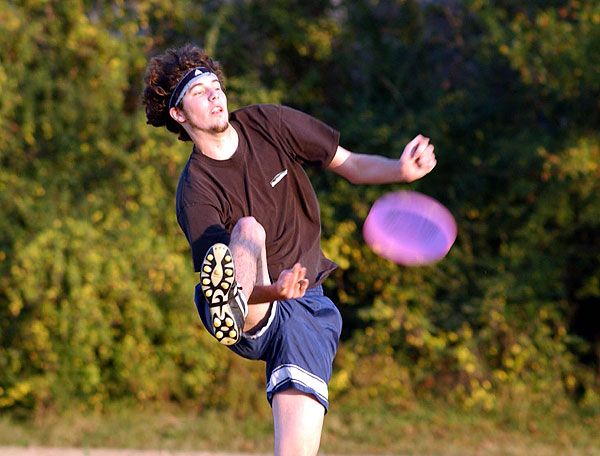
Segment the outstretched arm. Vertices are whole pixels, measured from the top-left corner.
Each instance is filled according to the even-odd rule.
[[[429,143],[429,139],[419,135],[408,143],[399,159],[392,159],[376,155],[359,154],[351,152],[339,146],[333,159],[328,168],[354,184],[377,184],[403,182],[411,182],[428,174],[436,165],[434,146]]]

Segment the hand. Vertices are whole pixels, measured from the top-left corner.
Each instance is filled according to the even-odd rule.
[[[309,282],[305,277],[306,273],[306,268],[301,266],[298,262],[291,269],[287,269],[282,271],[275,285],[278,293],[280,295],[279,299],[293,299],[302,297],[307,289]]]
[[[434,146],[429,143],[429,139],[419,135],[408,143],[399,159],[403,176],[404,182],[411,182],[421,178],[431,172],[437,163],[434,152]]]

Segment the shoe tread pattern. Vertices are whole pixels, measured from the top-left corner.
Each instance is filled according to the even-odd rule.
[[[216,244],[208,250],[203,262],[200,277],[202,290],[208,304],[213,328],[213,334],[219,342],[225,345],[232,345],[240,341],[243,328],[244,314],[242,310],[243,302],[236,283],[234,265],[231,253],[225,244]]]

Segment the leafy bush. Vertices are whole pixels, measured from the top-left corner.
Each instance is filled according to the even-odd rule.
[[[467,0],[462,2],[356,1],[197,2],[178,0],[162,7],[154,2],[66,2],[40,1],[4,2],[0,12],[0,121],[0,342],[0,409],[36,411],[51,407],[101,408],[110,400],[172,401],[206,407],[228,407],[243,415],[264,397],[262,364],[242,361],[211,340],[200,324],[192,300],[195,277],[184,238],[174,219],[173,197],[178,176],[191,147],[147,126],[138,100],[147,57],[192,40],[206,46],[226,68],[230,108],[253,102],[277,102],[303,109],[341,129],[343,145],[359,152],[399,157],[405,145],[417,132],[429,135],[436,146],[439,167],[428,177],[407,187],[436,196],[454,212],[460,229],[457,241],[446,260],[428,267],[402,268],[375,256],[362,241],[361,228],[371,204],[383,193],[403,185],[355,187],[329,173],[308,170],[321,202],[325,252],[341,266],[325,283],[326,292],[340,305],[345,325],[331,386],[331,398],[361,402],[377,398],[401,407],[416,399],[440,396],[468,408],[499,409],[507,403],[536,403],[551,407],[566,400],[595,411],[600,407],[598,375],[600,350],[597,322],[600,291],[600,213],[598,112],[599,6],[591,1],[514,3]]]

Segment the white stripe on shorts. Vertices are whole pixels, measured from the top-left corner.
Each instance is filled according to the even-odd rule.
[[[268,394],[276,390],[278,386],[291,380],[305,386],[327,402],[328,400],[328,388],[326,383],[320,378],[296,365],[286,364],[277,367],[273,370],[267,386],[267,394]]]

